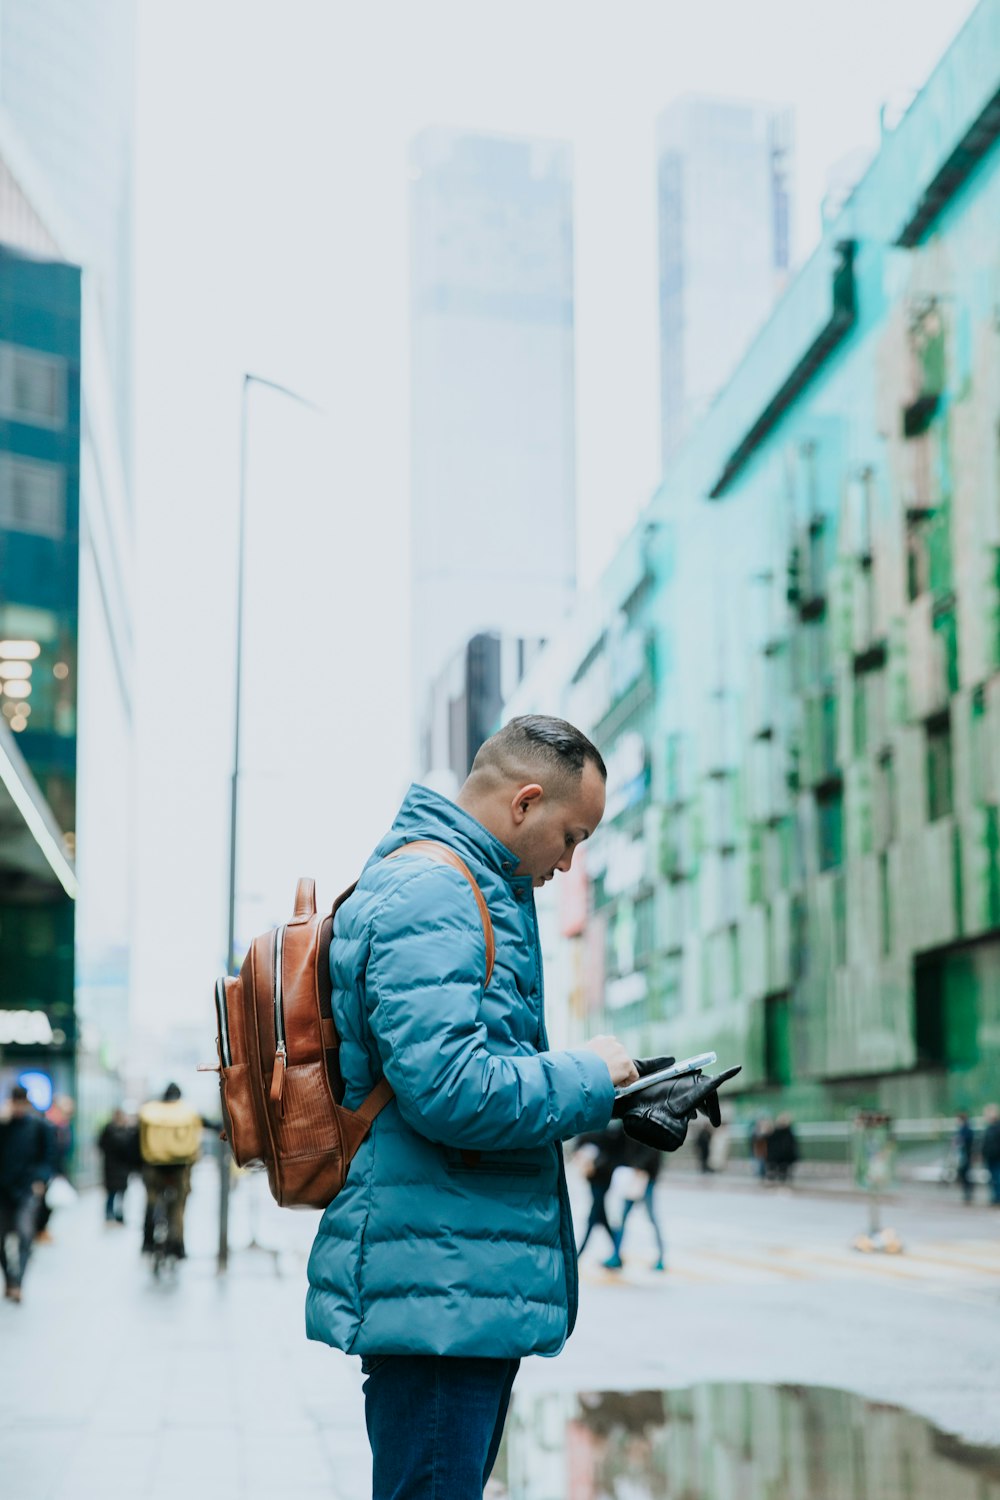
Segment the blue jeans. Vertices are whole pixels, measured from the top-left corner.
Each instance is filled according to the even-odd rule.
[[[373,1500],[480,1500],[497,1456],[513,1384],[520,1361],[488,1358],[400,1355],[364,1357],[366,1423],[373,1454]]]
[[[642,1202],[654,1232],[658,1254],[658,1262],[662,1264],[665,1258],[665,1247],[663,1237],[655,1214],[654,1185],[651,1180],[646,1187],[641,1200],[625,1200],[621,1223],[615,1239],[615,1253],[620,1256],[625,1227],[631,1211],[637,1206],[638,1201]]]

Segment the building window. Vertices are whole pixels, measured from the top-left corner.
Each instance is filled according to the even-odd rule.
[[[894,758],[890,750],[881,755],[876,763],[875,792],[875,847],[884,851],[897,837],[896,791],[896,774]]]
[[[823,871],[838,867],[842,863],[843,851],[843,795],[841,786],[837,785],[818,791],[816,798],[818,831],[819,837],[819,869]]]
[[[950,717],[947,713],[927,722],[926,730],[926,763],[927,773],[928,819],[932,822],[951,814],[953,807],[952,743],[951,736]]]
[[[868,707],[867,678],[863,676],[855,679],[853,693],[853,711],[852,718],[853,740],[853,752],[856,759],[864,757],[868,748]]]
[[[62,466],[0,453],[0,528],[61,540],[65,533],[65,481]]]
[[[673,806],[686,800],[685,795],[686,786],[684,770],[683,737],[678,731],[668,734],[666,749],[666,798],[668,805]]]
[[[970,770],[972,801],[980,806],[994,802],[990,763],[991,749],[988,738],[988,721],[984,689],[980,685],[973,693],[971,703]]]
[[[738,923],[732,923],[728,929],[727,940],[730,986],[730,996],[734,1000],[740,996],[742,989],[742,973],[740,939],[740,931]]]
[[[891,884],[890,880],[888,855],[884,850],[879,856],[880,913],[881,925],[881,952],[884,957],[890,956],[892,951],[892,927]]]
[[[767,995],[764,1004],[764,1032],[765,1074],[767,1082],[772,1085],[787,1085],[792,1082],[791,1041],[788,996],[784,994]]]
[[[837,967],[844,967],[847,962],[848,953],[847,932],[847,897],[845,876],[841,875],[833,876],[832,903],[834,951],[834,962]]]
[[[52,428],[63,428],[66,418],[66,362],[59,358],[7,344],[0,344],[0,414],[13,421]]]
[[[740,908],[740,892],[738,880],[738,868],[735,848],[728,847],[720,851],[719,868],[719,891],[720,907],[719,916],[721,921],[728,924],[735,921]]]
[[[930,558],[928,544],[928,511],[914,510],[907,514],[906,529],[907,596],[911,603],[930,588]]]

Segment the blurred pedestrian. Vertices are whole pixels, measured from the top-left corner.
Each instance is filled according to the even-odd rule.
[[[694,1139],[694,1144],[700,1172],[705,1175],[713,1171],[710,1161],[712,1128],[706,1120],[699,1128]]]
[[[55,1097],[43,1117],[52,1133],[54,1157],[53,1177],[60,1176],[69,1179],[74,1142],[74,1120],[76,1109],[75,1102],[70,1095],[60,1094]],[[51,1243],[53,1237],[48,1227],[53,1211],[44,1193],[38,1211],[35,1239],[37,1243]]]
[[[751,1132],[750,1151],[754,1173],[760,1181],[764,1181],[767,1175],[768,1141],[773,1129],[773,1121],[768,1116],[763,1116],[754,1121]]]
[[[180,1087],[175,1083],[169,1083],[160,1100],[143,1105],[139,1115],[140,1145],[143,1179],[147,1195],[143,1234],[142,1254],[152,1253],[155,1248],[154,1234],[158,1207],[163,1204],[166,1209],[167,1223],[166,1253],[176,1259],[185,1259],[184,1226],[185,1205],[190,1192],[192,1168],[199,1155],[203,1123],[201,1116],[183,1101]]]
[[[1000,1207],[1000,1108],[995,1102],[986,1105],[983,1111],[984,1128],[981,1143],[981,1156],[989,1177],[992,1204]]]
[[[623,1263],[621,1252],[626,1226],[633,1209],[641,1202],[652,1227],[657,1247],[657,1258],[652,1267],[655,1272],[665,1271],[665,1241],[655,1211],[655,1186],[663,1161],[662,1153],[651,1147],[625,1137],[624,1166],[634,1172],[642,1181],[626,1196],[620,1226],[614,1237],[614,1254],[610,1261],[604,1263],[611,1268],[620,1268]]]
[[[18,1084],[12,1089],[6,1116],[0,1123],[0,1268],[3,1272],[6,1299],[19,1303],[22,1299],[22,1286],[36,1232],[38,1216],[45,1188],[54,1173],[56,1140],[52,1129],[32,1106],[26,1089]],[[10,1239],[16,1239],[16,1258],[12,1261],[8,1253]]]
[[[105,1223],[124,1224],[123,1200],[137,1152],[136,1133],[137,1127],[130,1123],[123,1109],[117,1107],[97,1138],[97,1145],[103,1160],[103,1182],[106,1195],[105,1208]]]
[[[728,1165],[731,1143],[731,1132],[728,1120],[723,1116],[719,1127],[713,1129],[711,1133],[709,1156],[709,1162],[710,1170],[715,1173],[724,1173]]]
[[[956,1176],[962,1190],[963,1201],[967,1204],[972,1204],[974,1193],[974,1186],[971,1175],[973,1153],[975,1141],[974,1132],[967,1113],[961,1110],[957,1115],[957,1124],[953,1139],[956,1165]]]
[[[778,1116],[767,1140],[767,1173],[769,1179],[783,1185],[790,1181],[795,1165],[799,1159],[799,1149],[797,1139],[793,1128],[791,1115],[786,1113]]]
[[[591,1202],[587,1225],[577,1250],[578,1257],[582,1254],[595,1228],[602,1227],[611,1241],[613,1258],[617,1256],[616,1231],[608,1220],[606,1200],[615,1170],[625,1164],[628,1141],[619,1122],[613,1121],[605,1129],[580,1135],[574,1143],[573,1154],[580,1153],[591,1194]]]

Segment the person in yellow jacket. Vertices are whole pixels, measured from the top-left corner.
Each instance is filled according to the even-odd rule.
[[[166,1087],[161,1100],[148,1102],[139,1112],[139,1148],[147,1200],[144,1223],[142,1254],[152,1253],[154,1246],[154,1227],[157,1204],[164,1195],[169,1195],[167,1253],[178,1259],[185,1258],[184,1233],[184,1211],[191,1184],[191,1169],[199,1155],[203,1123],[199,1114],[182,1100],[180,1087],[173,1082]]]

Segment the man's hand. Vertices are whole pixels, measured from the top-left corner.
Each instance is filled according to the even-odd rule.
[[[612,1036],[598,1035],[584,1045],[586,1050],[591,1050],[604,1060],[608,1067],[613,1084],[617,1088],[637,1081],[639,1075],[632,1059],[621,1044]]]
[[[40,1197],[44,1195],[46,1190],[46,1182],[39,1180],[32,1183],[32,1190],[35,1195]]]

